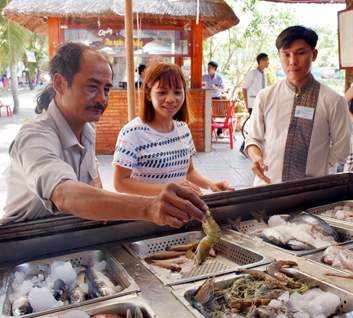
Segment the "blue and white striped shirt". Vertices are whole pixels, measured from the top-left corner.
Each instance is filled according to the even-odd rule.
[[[196,151],[190,131],[186,123],[177,121],[174,121],[174,130],[169,133],[161,133],[155,130],[142,121],[139,117],[138,117],[123,127],[119,134],[112,164],[121,166],[132,170],[131,178],[150,183],[160,183],[177,182],[186,179],[191,157],[195,155]]]

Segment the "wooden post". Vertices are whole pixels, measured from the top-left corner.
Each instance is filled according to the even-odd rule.
[[[56,17],[54,18],[52,17],[48,17],[48,37],[49,53],[49,57],[52,57],[54,54],[56,46],[60,43],[60,18]]]
[[[178,57],[176,58],[175,59],[175,64],[179,66],[181,68],[182,64],[183,66],[182,62],[183,64],[183,59]]]
[[[128,112],[128,119],[129,121],[133,120],[136,116],[136,99],[135,94],[134,71],[134,58],[133,35],[133,19],[132,0],[125,0],[125,34],[126,56],[127,82],[127,90]]]
[[[349,70],[346,70],[345,85],[345,92],[349,89],[351,84],[353,81],[353,71]],[[348,8],[353,7],[353,0],[346,0],[346,7]]]
[[[192,45],[191,70],[191,88],[202,88],[202,39],[203,25],[203,21],[199,21],[197,25],[195,20],[192,21],[191,29],[192,37],[191,35]]]

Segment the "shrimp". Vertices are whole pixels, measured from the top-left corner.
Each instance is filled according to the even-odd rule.
[[[196,250],[194,255],[195,263],[197,266],[201,265],[205,261],[208,256],[210,251],[215,243],[220,239],[221,231],[218,225],[215,221],[211,215],[210,211],[207,211],[205,215],[206,215],[206,219],[203,223],[202,226],[204,231],[206,235],[200,242]]]
[[[286,284],[293,288],[299,288],[303,285],[299,282],[294,282],[292,279],[285,275],[280,272],[283,266],[284,267],[290,267],[297,266],[297,263],[290,261],[279,260],[270,264],[267,268],[267,273],[272,276],[278,279],[278,280],[286,282]]]
[[[215,276],[211,277],[213,278],[210,277],[200,286],[196,293],[195,298],[198,301],[204,306],[213,296],[214,295],[215,283]]]

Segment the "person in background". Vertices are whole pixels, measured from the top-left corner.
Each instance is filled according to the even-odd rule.
[[[198,195],[202,194],[200,188],[208,189],[214,192],[226,190],[234,190],[224,181],[215,183],[202,177],[200,173],[195,170],[192,159],[196,152],[193,140],[188,125],[192,122],[193,116],[190,104],[187,83],[181,69],[174,64],[163,62],[155,62],[148,67],[143,88],[143,93],[139,116],[123,127],[118,137],[113,160],[114,170],[114,187],[119,192],[148,195],[156,195],[165,189],[167,183],[171,181],[176,183]]]
[[[3,86],[6,90],[9,86],[9,79],[8,79],[6,74],[4,74],[2,79],[3,83]]]
[[[142,84],[144,81],[146,70],[146,65],[142,64],[141,63],[137,69],[138,75],[139,73],[139,77],[138,81],[135,82],[135,88],[137,89],[142,86]]]
[[[343,172],[353,171],[353,136],[351,136],[350,151],[350,153],[345,162]],[[353,122],[353,83],[347,92],[346,91],[345,98],[349,105],[349,113],[352,124]]]
[[[268,67],[269,63],[268,55],[264,53],[260,53],[256,58],[258,65],[258,67],[254,69],[249,71],[246,75],[242,86],[242,90],[244,98],[245,105],[248,112],[250,117],[251,116],[253,105],[256,97],[259,91],[267,87],[267,78],[264,70]],[[244,152],[245,140],[244,140],[240,148],[241,153],[246,156]]]
[[[72,214],[85,219],[106,221],[113,220],[143,220],[179,228],[192,217],[200,221],[205,221],[204,211],[208,209],[207,205],[191,191],[174,183],[167,184],[158,196],[152,197],[132,195],[125,195],[103,190],[98,169],[98,162],[95,156],[95,132],[91,123],[99,121],[108,106],[110,91],[113,85],[114,74],[108,60],[94,48],[80,43],[66,42],[57,47],[50,64],[51,84],[38,96],[36,112],[40,114],[35,118],[24,123],[11,145],[9,151],[11,161],[7,181],[7,201],[4,209],[5,213],[0,220],[0,225],[52,216],[58,213]]]
[[[222,92],[226,91],[225,90],[225,87],[224,80],[221,74],[217,73],[216,71],[218,67],[217,63],[211,60],[208,64],[208,73],[203,75],[202,77],[202,81],[206,83],[206,87],[211,88],[212,88],[212,99],[219,100],[223,99],[222,98]],[[222,129],[217,129],[217,135],[220,136],[222,135]]]
[[[120,70],[118,64],[118,59],[116,58],[114,58],[114,62],[112,66],[114,74],[113,83],[113,89],[120,89]]]
[[[350,138],[352,129],[346,100],[327,86],[316,81],[311,73],[311,63],[316,60],[318,52],[315,48],[318,38],[317,34],[313,30],[300,26],[292,26],[281,32],[276,41],[280,61],[287,78],[260,91],[255,100],[252,115],[249,122],[249,132],[247,136],[244,150],[253,163],[252,170],[256,175],[254,184],[255,186],[327,175],[336,162],[343,162],[349,153]]]

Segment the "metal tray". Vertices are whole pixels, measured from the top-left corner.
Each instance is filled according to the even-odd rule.
[[[346,205],[352,207],[353,207],[353,200],[347,200],[345,201],[341,201],[330,204],[319,206],[312,208],[306,210],[306,212],[311,214],[320,215],[320,219],[321,218],[327,222],[339,224],[349,227],[353,227],[353,222],[348,221],[334,218],[326,216],[320,214],[324,212],[332,209],[338,206],[342,205],[342,206]]]
[[[333,224],[324,220],[335,230],[338,235],[340,239],[340,243],[334,244],[339,245],[344,242],[348,242],[353,241],[353,228],[347,228],[338,224]],[[235,231],[231,229],[229,225],[223,229],[230,231],[235,234],[239,236],[243,236],[255,240],[252,236],[244,234],[249,229],[258,224],[257,220],[251,220],[247,221],[241,222],[239,228],[240,232]],[[263,242],[266,246],[270,246],[277,249],[298,257],[301,256],[310,254],[326,249],[327,246],[322,248],[305,251],[295,251],[286,249],[264,241]],[[281,215],[285,220],[290,217],[288,215]]]
[[[318,282],[318,286],[324,291],[328,291],[333,293],[337,295],[340,299],[340,304],[338,307],[336,314],[340,314],[351,313],[351,315],[347,314],[346,317],[352,317],[353,311],[353,292],[343,289],[320,280],[303,272],[298,269],[292,268],[287,268],[282,270],[288,275],[298,280],[306,279],[312,279]],[[204,281],[199,281],[199,282],[187,285],[182,288],[174,289],[172,292],[176,297],[182,303],[198,318],[205,318],[202,314],[190,305],[189,301],[191,297],[195,295],[198,289]],[[216,286],[222,289],[227,289],[229,284],[232,279],[239,275],[234,276],[226,279],[218,278],[216,280]],[[261,268],[256,268],[256,270],[265,270],[265,267],[259,267]]]
[[[12,269],[7,280],[6,284],[3,285],[2,294],[5,294],[3,301],[1,301],[2,311],[2,317],[12,316],[11,305],[9,300],[9,296],[13,291],[12,282],[13,284],[15,272],[20,272],[31,271],[30,275],[26,276],[26,280],[43,273],[45,278],[49,273],[51,264],[56,261],[70,262],[73,267],[79,267],[83,265],[91,265],[105,260],[106,262],[105,275],[111,280],[114,285],[120,284],[124,289],[116,294],[99,298],[91,299],[85,301],[78,304],[72,304],[44,311],[26,315],[26,317],[36,317],[46,313],[55,312],[69,308],[78,307],[85,304],[94,303],[107,299],[113,298],[139,291],[139,287],[119,263],[109,254],[101,250],[92,250],[72,254],[34,261],[18,265]]]
[[[172,275],[168,278],[161,275],[155,270],[155,268],[140,258],[156,252],[166,251],[166,247],[192,243],[200,240],[206,235],[201,231],[190,232],[139,241],[123,245],[131,254],[140,259],[143,265],[145,266],[165,284],[170,286],[183,283],[197,280],[205,278],[211,275],[221,275],[236,271],[239,268],[248,268],[265,264],[271,263],[274,259],[261,253],[257,252],[250,248],[228,240],[222,237],[214,246],[217,254],[216,259],[209,259],[204,262],[202,266],[198,267],[194,266],[188,272],[176,275]]]
[[[138,307],[141,311],[144,318],[157,318],[157,316],[152,309],[147,303],[141,296],[134,295],[133,297],[129,296],[118,300],[114,299],[114,300],[103,301],[99,303],[92,305],[85,306],[78,309],[87,313],[91,317],[98,314],[115,314],[126,318],[126,313],[128,309],[129,309],[133,317],[135,317],[135,309]],[[60,316],[56,316],[62,318],[66,313],[70,312],[70,309],[64,312],[60,312]]]
[[[336,271],[343,274],[353,274],[353,272],[348,270],[338,269],[330,265],[323,262],[322,261],[324,250],[323,250],[307,257],[307,260],[314,263],[324,267],[329,270]],[[341,244],[340,246],[350,250],[353,250],[353,242],[351,243]],[[352,292],[353,290],[353,283],[352,285]]]

